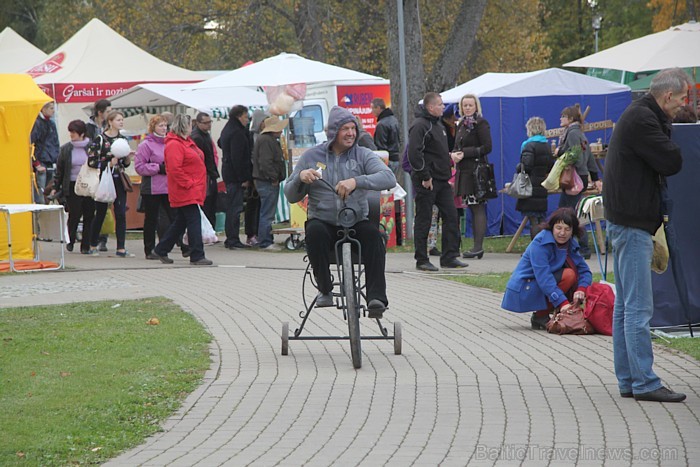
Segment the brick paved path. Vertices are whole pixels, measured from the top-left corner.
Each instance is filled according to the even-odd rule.
[[[168,297],[200,319],[215,338],[211,348],[212,365],[201,387],[187,398],[182,409],[165,423],[162,431],[108,464],[113,465],[399,465],[700,465],[700,363],[656,346],[656,370],[670,387],[689,394],[685,404],[642,403],[618,397],[612,365],[611,338],[603,336],[555,336],[529,330],[529,317],[501,311],[499,294],[412,272],[411,255],[390,255],[387,278],[391,305],[385,324],[400,320],[403,327],[403,354],[396,356],[391,341],[363,341],[363,368],[353,370],[347,341],[291,341],[289,356],[280,356],[280,334],[283,320],[295,329],[301,308],[301,256],[296,254],[229,252],[217,245],[206,250],[218,267],[192,268],[175,255],[175,268],[140,259],[67,257],[73,271],[0,277],[0,301],[7,306],[160,295]],[[307,331],[319,334],[346,334],[346,327],[339,310],[325,308],[315,313]],[[470,270],[511,269],[518,256],[494,255],[470,263]],[[362,319],[363,332],[376,333],[374,322]]]

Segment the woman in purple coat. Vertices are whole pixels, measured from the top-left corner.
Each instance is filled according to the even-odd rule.
[[[168,128],[168,122],[164,116],[156,115],[150,119],[148,127],[148,134],[143,142],[139,144],[136,154],[135,163],[135,170],[142,177],[141,188],[141,194],[145,211],[145,217],[143,229],[144,250],[146,259],[155,260],[159,259],[152,251],[156,244],[155,239],[157,229],[159,238],[164,234],[173,218],[173,214],[169,203],[167,179],[164,156],[165,144],[165,138]],[[165,212],[168,219],[168,225],[163,225],[159,222],[161,209]],[[187,256],[187,248],[183,246],[183,256]]]

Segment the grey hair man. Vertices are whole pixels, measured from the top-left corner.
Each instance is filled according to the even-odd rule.
[[[665,402],[682,402],[686,396],[666,388],[653,370],[653,354],[649,323],[654,310],[650,264],[653,250],[652,236],[662,223],[667,177],[679,172],[682,166],[681,149],[671,139],[672,119],[685,103],[691,81],[683,70],[675,68],[661,71],[652,80],[649,93],[631,104],[622,115],[617,123],[609,145],[605,166],[603,194],[608,236],[612,243],[617,292],[614,306],[613,327],[614,366],[621,397],[633,397],[637,400]]]

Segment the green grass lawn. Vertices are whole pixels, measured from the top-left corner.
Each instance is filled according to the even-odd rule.
[[[126,449],[140,444],[148,436],[159,430],[159,424],[179,407],[183,399],[198,386],[210,362],[208,347],[211,337],[197,320],[165,298],[156,298],[133,301],[78,303],[67,305],[0,309],[0,466],[99,464]],[[146,324],[156,316],[161,324]]]

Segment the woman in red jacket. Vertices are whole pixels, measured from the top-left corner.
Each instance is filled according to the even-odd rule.
[[[168,194],[171,207],[176,210],[176,216],[165,235],[152,252],[165,264],[173,263],[168,254],[187,229],[190,249],[190,265],[211,265],[212,261],[205,258],[201,229],[200,206],[203,205],[206,194],[207,177],[203,154],[190,137],[191,129],[191,116],[180,114],[175,117],[170,132],[166,137],[164,153],[168,185]]]

